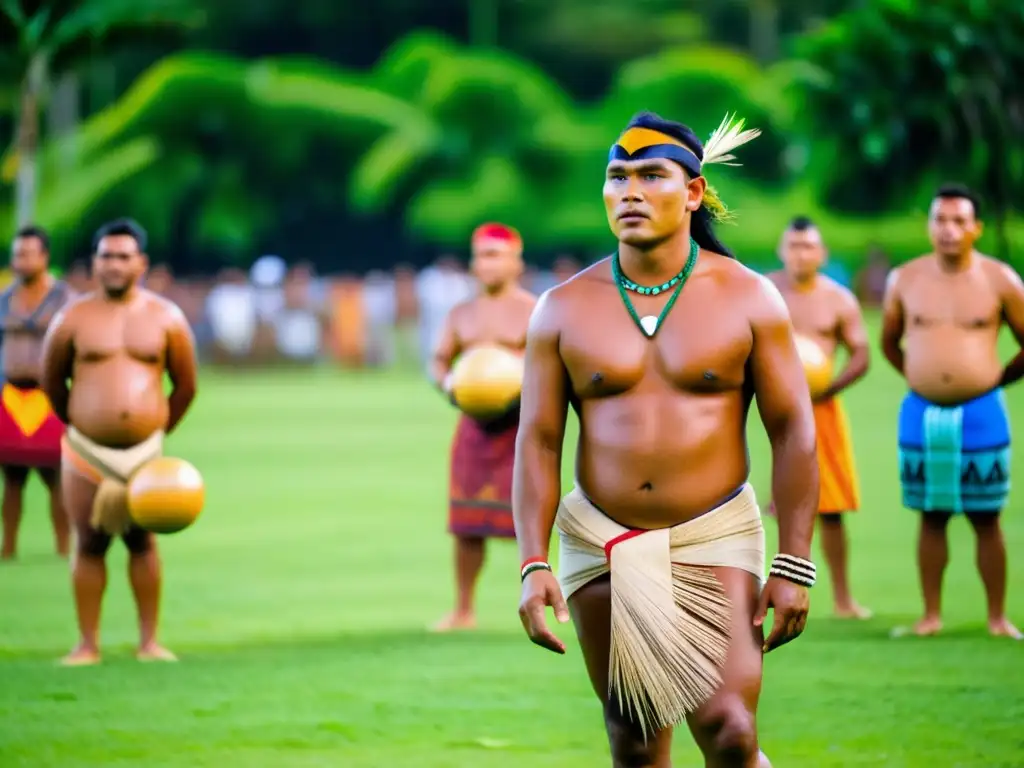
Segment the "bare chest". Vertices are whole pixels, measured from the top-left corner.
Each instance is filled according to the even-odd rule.
[[[30,292],[22,290],[14,292],[1,311],[0,323],[5,330],[12,333],[18,332],[42,336],[59,307],[49,291],[41,292]]]
[[[494,344],[511,349],[520,350],[525,348],[527,331],[530,317],[531,307],[520,304],[473,305],[455,321],[455,330],[460,346],[466,348],[487,344]]]
[[[834,300],[824,293],[799,293],[791,291],[784,291],[783,295],[795,330],[802,335],[832,338],[836,337],[839,327],[839,313]]]
[[[903,299],[905,319],[908,328],[948,327],[966,330],[980,330],[999,327],[1002,307],[998,296],[984,277],[974,274],[955,277],[944,276],[923,278],[915,282],[904,292]]]
[[[127,357],[146,364],[158,364],[164,361],[167,344],[166,328],[163,323],[150,317],[127,314],[84,319],[75,333],[74,340],[76,358],[83,362],[98,362],[120,357]]]
[[[683,392],[714,393],[742,388],[745,380],[746,364],[752,348],[752,334],[745,314],[709,301],[679,301],[663,319],[654,336],[648,338],[616,295],[596,303],[590,313],[581,315],[561,332],[560,352],[577,398],[612,396],[639,387],[658,385]],[[664,299],[639,297],[631,298],[639,317],[657,317],[665,303]]]

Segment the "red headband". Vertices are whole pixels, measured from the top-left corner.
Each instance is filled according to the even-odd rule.
[[[491,239],[503,241],[518,246],[522,244],[521,237],[517,230],[511,227],[498,223],[487,223],[479,226],[473,233],[472,238],[473,243],[486,239]]]

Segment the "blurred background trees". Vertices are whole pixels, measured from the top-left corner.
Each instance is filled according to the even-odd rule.
[[[904,0],[824,0],[813,6],[793,0],[728,0],[713,4],[674,0],[433,0],[380,0],[366,5],[319,0],[191,4],[186,0],[89,0],[85,3],[2,0],[0,133],[5,139],[0,196],[0,233],[9,238],[17,223],[31,218],[54,230],[58,259],[87,254],[90,232],[105,217],[132,214],[152,230],[152,251],[182,271],[210,271],[272,252],[308,260],[322,269],[360,271],[401,261],[421,264],[463,243],[475,224],[501,218],[523,229],[529,258],[543,264],[564,251],[594,256],[611,247],[599,194],[606,149],[633,112],[647,108],[686,122],[705,135],[733,110],[765,133],[742,153],[742,167],[716,170],[716,183],[741,218],[722,235],[751,263],[770,263],[780,228],[798,212],[819,218],[837,258],[857,261],[876,242],[899,261],[925,249],[922,214],[932,187],[944,180],[960,180],[982,191],[998,234],[984,245],[1009,257],[1022,225],[1014,212],[1024,181],[1024,7],[1010,0],[936,0],[926,6]]]

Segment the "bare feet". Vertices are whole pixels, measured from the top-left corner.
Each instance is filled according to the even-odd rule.
[[[453,612],[435,624],[431,628],[432,632],[442,633],[472,630],[476,628],[476,620],[474,614],[466,614],[457,612]]]
[[[851,602],[843,605],[836,605],[834,612],[835,617],[841,619],[866,620],[871,618],[873,614],[871,610],[860,605],[855,602]]]
[[[101,660],[101,655],[97,648],[85,645],[80,645],[59,661],[62,666],[70,667],[89,666],[99,664]]]
[[[994,619],[989,621],[989,631],[992,636],[997,637],[1008,637],[1014,640],[1024,640],[1024,634],[1005,618]]]
[[[140,647],[136,653],[137,660],[144,662],[176,662],[178,660],[175,654],[163,647],[155,643],[151,643]]]
[[[942,629],[942,621],[937,617],[926,617],[916,623],[913,628],[913,633],[920,637],[924,637],[937,635]]]
[[[925,617],[910,628],[904,627],[897,627],[892,630],[891,635],[894,639],[908,636],[927,637],[938,635],[941,631],[943,627],[941,619],[937,617]]]

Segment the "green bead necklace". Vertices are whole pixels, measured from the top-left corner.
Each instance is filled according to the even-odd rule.
[[[653,338],[664,320],[676,302],[696,263],[700,251],[696,241],[691,238],[689,255],[685,264],[680,272],[668,281],[658,286],[642,286],[631,280],[623,274],[617,252],[612,259],[612,273],[622,300],[632,319],[648,338]],[[673,289],[672,294],[660,313],[657,317],[651,315],[640,317],[629,299],[628,292],[633,292],[641,295],[656,296]]]

